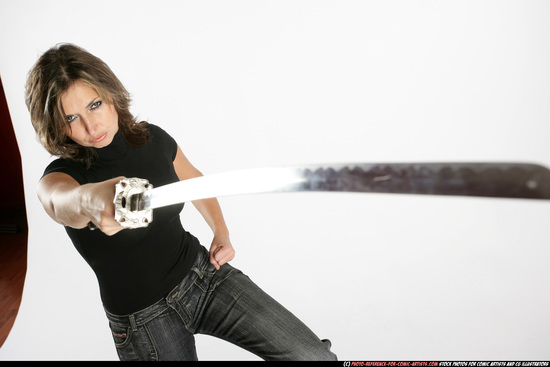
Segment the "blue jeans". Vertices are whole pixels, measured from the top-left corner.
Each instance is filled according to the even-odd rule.
[[[240,271],[225,263],[218,271],[210,264],[208,251],[202,246],[191,270],[177,287],[172,290],[165,298],[143,310],[130,315],[120,316],[106,312],[120,360],[197,360],[194,335],[198,333],[210,335],[226,340],[251,352],[266,360],[336,360],[336,355],[330,351],[330,341],[320,339],[295,316],[264,292]]]

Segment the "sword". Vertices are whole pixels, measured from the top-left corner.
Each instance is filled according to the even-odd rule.
[[[145,179],[135,178],[125,178],[116,185],[115,198],[115,219],[123,226],[129,228],[146,227],[153,219],[153,209],[175,204],[209,198],[246,194],[305,191],[414,194],[535,199],[550,200],[550,170],[541,165],[525,163],[392,163],[384,164],[353,163],[349,164],[323,164],[249,169],[216,174],[189,179],[155,188]]]

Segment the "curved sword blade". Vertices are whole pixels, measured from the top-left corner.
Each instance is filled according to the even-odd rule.
[[[242,194],[301,191],[321,191],[442,195],[538,199],[550,199],[550,170],[540,165],[520,163],[397,163],[382,164],[354,163],[334,165],[309,165],[250,169],[223,173],[200,177],[178,182],[153,189],[135,198],[132,210],[147,210],[178,203],[208,198]]]
[[[250,169],[217,174],[190,179],[166,185],[153,189],[147,180],[136,178],[123,179],[117,184],[115,196],[115,218],[123,227],[134,228],[146,227],[153,219],[152,209],[175,204],[209,198],[243,194],[302,191],[352,192],[467,196],[536,199],[550,200],[550,170],[540,165],[520,163],[400,163],[378,164],[359,163],[355,164],[323,165],[308,165]]]

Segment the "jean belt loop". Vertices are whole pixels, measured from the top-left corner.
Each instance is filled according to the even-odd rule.
[[[129,319],[131,327],[132,327],[132,331],[136,332],[137,331],[137,327],[133,313],[132,315],[129,315]]]

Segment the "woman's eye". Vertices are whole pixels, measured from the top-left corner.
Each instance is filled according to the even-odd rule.
[[[102,101],[97,101],[95,102],[90,106],[90,110],[93,110],[99,107],[102,103]]]
[[[67,116],[67,122],[69,123],[73,122],[76,118],[76,116],[72,115],[71,116]]]

